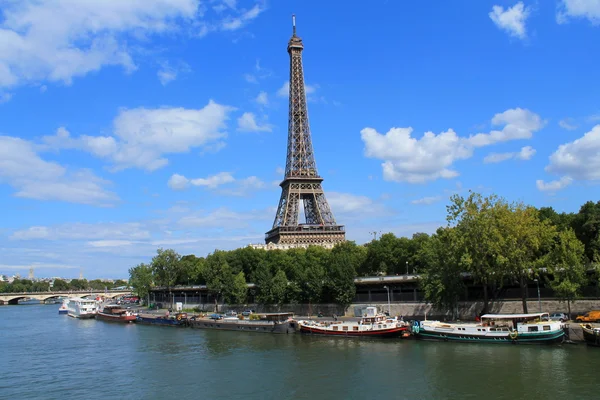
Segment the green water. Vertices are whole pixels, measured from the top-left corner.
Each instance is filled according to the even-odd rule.
[[[600,399],[600,350],[583,345],[539,346],[421,342],[410,340],[392,340],[328,338],[298,335],[279,335],[210,331],[147,326],[113,324],[92,320],[78,320],[58,314],[58,305],[0,306],[0,399],[172,399],[179,398],[212,399],[473,399]]]

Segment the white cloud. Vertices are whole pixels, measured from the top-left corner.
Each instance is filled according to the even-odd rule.
[[[0,136],[0,183],[6,183],[16,190],[15,196],[25,198],[41,200],[55,200],[68,202],[104,206],[109,206],[115,203],[118,199],[116,194],[105,189],[109,182],[97,176],[88,170],[70,170],[56,163],[43,160],[36,152],[33,144],[22,139],[6,136]]]
[[[420,183],[441,178],[452,178],[458,176],[458,172],[449,168],[456,160],[470,158],[473,152],[470,146],[451,129],[436,136],[433,132],[426,132],[421,139],[416,139],[410,136],[413,128],[392,128],[384,136],[371,128],[364,128],[361,132],[361,137],[365,145],[365,156],[385,160],[382,165],[384,179],[390,181],[402,181],[412,183]]]
[[[76,269],[80,267],[60,264],[44,263],[35,262],[28,264],[11,265],[5,264],[0,264],[0,270],[28,270],[32,268],[35,270],[38,269]]]
[[[563,177],[558,180],[551,181],[546,183],[542,180],[537,180],[536,183],[537,188],[541,191],[554,192],[562,189],[566,187],[572,183],[572,179],[568,177]]]
[[[331,209],[338,223],[344,223],[344,221],[359,220],[366,218],[374,218],[389,215],[390,211],[386,209],[382,203],[375,201],[370,197],[348,193],[329,191],[326,196]]]
[[[174,66],[167,62],[162,62],[160,68],[157,73],[159,80],[164,87],[169,83],[177,79],[180,73],[190,72],[191,70],[188,64],[181,62]]]
[[[576,130],[578,127],[575,123],[571,118],[567,118],[560,120],[559,123],[558,123],[561,128],[568,130]]]
[[[171,189],[176,190],[182,190],[188,187],[189,181],[186,177],[178,174],[173,174],[169,180],[168,185]]]
[[[214,175],[202,178],[189,179],[182,175],[176,174],[172,175],[168,182],[168,186],[174,190],[182,190],[192,186],[205,187],[212,190],[217,189],[219,194],[237,196],[244,196],[255,190],[262,189],[266,187],[265,183],[256,176],[252,176],[242,179],[235,179],[231,173],[227,172],[221,172]],[[220,189],[221,187],[231,184],[229,187]]]
[[[271,220],[274,216],[275,210],[271,213],[253,211],[241,213],[222,207],[208,213],[202,213],[195,215],[188,215],[177,220],[177,226],[184,228],[218,228],[227,227],[230,229],[242,229],[247,228],[252,221],[261,220]]]
[[[412,204],[421,205],[428,205],[441,201],[441,197],[439,196],[429,196],[431,197],[426,197],[414,200],[411,201]]]
[[[272,127],[268,124],[260,125],[256,122],[256,118],[254,114],[250,112],[245,112],[242,116],[238,118],[238,131],[255,132],[272,132]]]
[[[265,91],[261,91],[258,95],[255,100],[258,104],[265,106],[266,106],[269,104],[268,95]]]
[[[565,23],[570,18],[587,18],[592,24],[600,24],[600,1],[596,0],[561,0],[559,4],[557,15],[557,23]]]
[[[98,223],[94,224],[74,223],[69,223],[53,226],[34,226],[13,232],[10,238],[14,240],[38,240],[40,239],[53,241],[62,240],[98,240],[109,239],[138,240],[150,238],[150,232],[139,223]]]
[[[258,79],[252,74],[246,73],[248,74],[244,74],[244,79],[249,83],[258,83]]]
[[[491,153],[484,158],[484,163],[496,163],[504,161],[510,159],[529,160],[536,154],[536,150],[530,146],[526,146],[521,148],[520,152],[495,153]]]
[[[191,179],[190,183],[195,186],[204,186],[212,189],[224,184],[234,182],[235,178],[228,172],[221,172],[217,174],[206,178],[201,178]]]
[[[211,100],[208,105],[201,109],[167,108],[148,109],[144,108],[122,109],[113,122],[114,127],[113,136],[82,136],[72,139],[66,129],[60,127],[56,135],[43,137],[43,141],[51,148],[74,148],[87,151],[98,157],[109,159],[114,165],[113,170],[119,170],[133,167],[153,171],[169,164],[165,154],[183,153],[199,147],[206,149],[222,148],[221,142],[227,135],[225,129],[229,114],[235,108],[215,103]]]
[[[92,0],[83,1],[75,0],[22,0],[17,2],[3,2],[4,19],[0,27],[0,87],[7,87],[44,80],[70,84],[72,79],[100,69],[105,66],[118,65],[130,72],[136,69],[128,42],[146,34],[160,34],[176,31],[179,23],[192,21],[198,13],[198,0],[140,0],[118,1]]]
[[[282,176],[285,174],[285,169],[283,167],[279,166],[278,166],[275,171],[276,174]]]
[[[523,2],[519,1],[517,4],[504,10],[503,6],[494,5],[491,12],[488,15],[497,27],[505,31],[510,35],[518,38],[523,39],[527,36],[525,24],[531,10],[527,7],[524,6]]]
[[[311,101],[314,99],[309,95],[315,94],[320,85],[314,84],[316,85],[309,85],[305,83],[305,93],[307,97],[307,101]],[[281,88],[277,90],[276,94],[280,97],[289,97],[289,85],[290,87],[289,81],[285,81]]]
[[[549,157],[550,163],[545,169],[549,173],[578,180],[600,180],[600,125],[596,125],[592,130],[584,134],[584,136],[572,142],[560,145],[556,151]]]
[[[452,129],[437,135],[432,132],[427,132],[419,139],[412,137],[413,128],[392,128],[385,134],[378,133],[375,129],[367,127],[361,130],[361,137],[365,145],[365,156],[383,160],[382,166],[384,179],[390,181],[414,183],[422,183],[442,178],[447,179],[457,177],[459,173],[451,167],[455,161],[471,158],[474,148],[486,146],[505,141],[531,138],[534,132],[542,128],[543,122],[539,116],[527,110],[516,108],[495,115],[492,119],[492,125],[505,125],[501,130],[494,130],[488,133],[478,133],[467,138],[458,136]]]
[[[259,16],[264,10],[258,3],[252,8],[243,12],[235,17],[230,17],[222,21],[220,25],[220,29],[227,31],[231,31],[239,29],[249,22],[253,20]]]
[[[500,142],[521,139],[528,139],[532,137],[533,133],[539,130],[545,125],[540,116],[526,109],[516,108],[507,110],[494,116],[491,121],[493,126],[505,125],[501,130],[494,130],[488,133],[479,133],[469,137],[469,142],[476,147],[480,147],[494,144]]]

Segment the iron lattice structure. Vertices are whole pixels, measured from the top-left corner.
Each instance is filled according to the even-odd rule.
[[[309,124],[302,61],[302,54],[303,48],[302,39],[296,35],[295,18],[293,16],[293,34],[288,44],[287,49],[290,59],[289,102],[288,138],[285,177],[281,184],[282,192],[272,229],[266,233],[265,243],[308,245],[306,244],[323,245],[339,243],[345,241],[345,233],[344,226],[337,224],[325,196],[322,186],[323,179],[318,175],[313,149]],[[305,219],[304,223],[299,223],[300,203],[303,203]]]

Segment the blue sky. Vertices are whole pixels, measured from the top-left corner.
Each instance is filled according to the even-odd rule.
[[[436,2],[435,8],[416,2],[373,0],[366,6],[340,6],[341,2],[226,0],[87,0],[0,0],[0,210],[0,273],[25,275],[32,265],[37,276],[77,277],[81,270],[87,279],[127,277],[127,268],[150,259],[157,247],[174,248],[182,254],[205,255],[215,249],[231,249],[263,241],[274,220],[286,154],[288,56],[285,49],[291,33],[291,14],[296,13],[298,34],[304,39],[304,65],[310,120],[317,163],[331,207],[339,223],[346,225],[347,239],[366,242],[374,231],[409,236],[416,232],[431,232],[444,223],[448,196],[473,190],[562,211],[576,211],[585,200],[598,200],[600,173],[600,2],[593,0]]]

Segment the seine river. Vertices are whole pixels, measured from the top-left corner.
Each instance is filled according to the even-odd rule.
[[[600,399],[600,350],[580,345],[550,347],[419,342],[411,340],[366,340],[312,337],[297,334],[287,335],[252,334],[116,324],[92,320],[77,320],[58,313],[58,305],[0,306],[0,399],[7,399],[261,399],[494,399]]]

